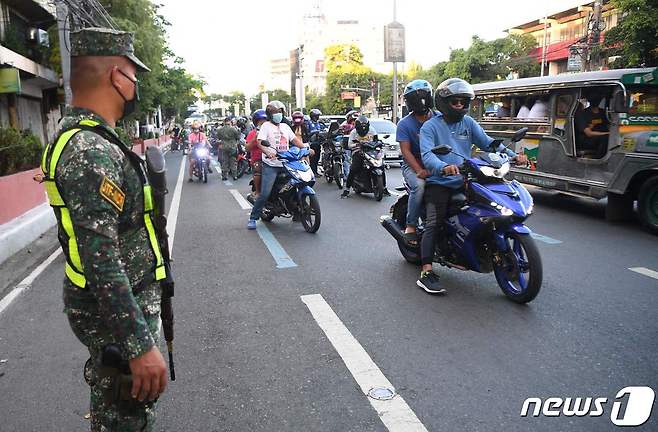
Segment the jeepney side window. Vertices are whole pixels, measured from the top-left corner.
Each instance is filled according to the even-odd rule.
[[[658,88],[645,87],[647,88],[636,89],[632,89],[629,98],[629,114],[658,114]]]
[[[566,135],[566,129],[569,124],[569,116],[575,99],[573,94],[559,94],[556,99],[554,121],[554,130],[555,134],[562,137]]]

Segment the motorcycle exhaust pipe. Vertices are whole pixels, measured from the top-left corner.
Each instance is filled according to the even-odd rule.
[[[380,216],[380,222],[383,227],[399,242],[405,244],[404,235],[402,229],[398,225],[391,217],[387,215]]]

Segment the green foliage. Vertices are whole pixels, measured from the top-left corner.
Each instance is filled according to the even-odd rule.
[[[29,131],[20,132],[12,128],[0,128],[0,176],[8,175],[22,171],[35,168],[39,166],[43,148],[39,139]]]
[[[120,127],[113,128],[123,143],[130,145],[132,144],[132,139],[124,129]]]
[[[353,44],[332,45],[325,48],[325,62],[328,73],[335,72],[351,72],[361,66],[363,66],[363,55],[357,46]]]
[[[611,66],[617,68],[645,66],[649,67],[658,66],[658,5],[656,0],[612,0],[612,4],[622,12],[623,16],[617,25],[606,32],[604,45],[607,49],[607,56],[619,56]]]
[[[197,100],[196,92],[203,87],[204,81],[194,77],[178,65],[171,67],[165,66],[158,78],[158,82],[162,90],[153,101],[162,107],[162,111],[165,118],[180,118],[185,114],[187,107],[193,104]]]

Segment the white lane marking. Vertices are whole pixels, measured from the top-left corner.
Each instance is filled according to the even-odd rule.
[[[392,432],[427,432],[427,430],[399,393],[392,400],[377,400],[367,396],[370,389],[377,387],[384,387],[393,389],[392,385],[373,361],[368,354],[341,321],[332,309],[319,294],[301,296],[301,300],[305,303],[316,321],[343,360],[346,366],[388,430]]]
[[[247,210],[252,208],[252,205],[235,189],[230,189],[229,192],[231,193],[238,203],[243,210]]]
[[[36,268],[24,279],[8,294],[0,301],[0,313],[2,313],[12,302],[15,298],[19,296],[22,292],[31,287],[31,285],[36,278],[63,252],[60,246],[55,252],[54,252],[43,262]]]
[[[220,174],[222,173],[221,169],[221,165],[215,160],[212,160],[212,164],[218,174]]]
[[[638,267],[634,268],[629,268],[629,270],[643,275],[658,280],[658,272],[655,271],[644,267]]]
[[[277,268],[290,268],[297,267],[297,265],[292,259],[270,231],[261,221],[258,221],[256,230],[259,236],[276,262],[277,264]],[[235,189],[231,189],[230,192],[244,211],[252,208],[251,204]]]
[[[535,239],[543,242],[549,244],[560,244],[563,242],[562,241],[555,239],[533,232],[532,231],[531,236],[531,237]]]
[[[184,156],[182,160],[174,193],[172,197],[172,200],[167,218],[167,232],[169,235],[169,244],[170,256],[173,256],[173,247],[177,221],[179,211],[184,173],[185,168],[187,165],[187,156]]]

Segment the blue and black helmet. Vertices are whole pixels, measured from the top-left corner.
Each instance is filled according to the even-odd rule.
[[[267,115],[264,109],[257,109],[252,115],[252,122],[253,122],[255,126],[259,120],[267,120]]]
[[[403,95],[406,105],[410,112],[417,114],[425,114],[434,107],[433,92],[431,84],[425,80],[418,79],[410,82],[406,85]]]

